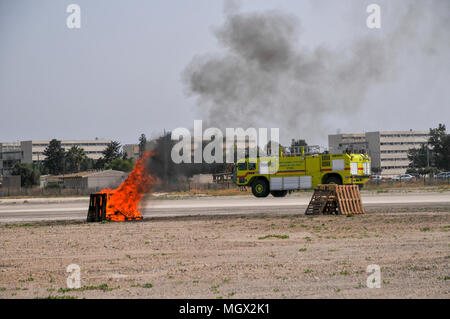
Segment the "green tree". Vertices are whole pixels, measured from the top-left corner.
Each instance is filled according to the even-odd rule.
[[[93,167],[91,168],[98,169],[104,169],[106,163],[103,157],[102,157],[98,159],[93,161]]]
[[[86,171],[90,170],[94,168],[95,162],[94,160],[86,156],[87,157],[84,157],[81,163],[80,171]]]
[[[55,139],[50,141],[48,146],[43,153],[46,157],[44,161],[44,166],[50,174],[57,175],[64,171],[64,167],[65,151],[61,146],[61,142]]]
[[[437,154],[437,161],[438,165],[437,165],[439,169],[447,171],[450,171],[450,134],[447,134],[442,140],[441,148],[440,153]]]
[[[446,130],[446,126],[443,124],[439,124],[437,128],[430,128],[430,136],[428,142],[433,149],[434,151],[439,152],[442,150],[442,143],[443,139],[447,136]]]
[[[433,157],[435,166],[439,169],[444,170],[450,170],[450,135],[446,131],[446,126],[443,124],[439,124],[437,128],[430,129],[430,137],[428,142],[430,146],[433,151]]]
[[[145,152],[146,148],[147,140],[145,134],[141,134],[141,135],[139,139],[139,157],[142,157],[142,154]]]
[[[415,174],[424,175],[434,175],[440,172],[439,171],[436,167],[429,167],[415,168],[411,168],[411,167],[406,170],[407,175],[408,174],[415,173]]]
[[[113,160],[109,163],[105,165],[105,168],[108,169],[116,170],[121,171],[128,172],[132,171],[133,168],[135,163],[133,158],[128,159],[124,159],[120,158],[119,159],[115,159]]]
[[[408,150],[407,156],[409,161],[410,161],[409,168],[414,169],[419,169],[424,168],[429,166],[430,159],[431,153],[429,149],[427,144],[421,144],[423,145],[419,148],[413,148]]]
[[[67,152],[65,155],[66,170],[70,172],[78,172],[82,169],[81,168],[83,162],[87,157],[84,150],[81,148],[77,146],[72,146]]]
[[[16,164],[13,169],[12,174],[13,175],[20,176],[21,178],[21,186],[24,187],[30,187],[34,185],[39,185],[40,181],[40,173],[38,169],[34,164],[20,163],[16,163]]]
[[[118,159],[122,157],[122,155],[121,150],[120,152],[121,147],[120,143],[116,141],[113,141],[108,144],[106,149],[102,152],[103,156],[103,160],[105,165],[116,159]]]
[[[435,173],[439,170],[450,170],[450,135],[447,134],[445,125],[439,124],[437,128],[430,128],[429,138],[428,143],[423,145],[417,149],[410,149],[408,152],[408,158],[410,161],[408,172],[418,173],[422,175]]]

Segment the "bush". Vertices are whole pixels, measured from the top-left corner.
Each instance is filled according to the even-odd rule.
[[[115,159],[110,162],[111,163],[106,164],[105,168],[108,169],[116,170],[126,172],[131,172],[134,166],[134,159],[132,158],[128,159],[124,159],[118,158],[120,159]]]
[[[45,188],[48,189],[59,189],[61,188],[59,184],[55,182],[51,182],[47,184]]]
[[[21,186],[24,187],[31,187],[34,185],[39,185],[40,181],[40,173],[38,169],[32,164],[22,163],[17,163],[14,167],[12,173],[12,175],[20,176],[21,178]]]

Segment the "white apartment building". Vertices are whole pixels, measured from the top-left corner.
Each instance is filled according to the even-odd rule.
[[[369,154],[372,160],[372,167],[377,167],[381,168],[381,175],[392,176],[405,173],[410,163],[407,157],[408,150],[414,148],[419,148],[423,144],[427,143],[429,136],[429,132],[425,131],[395,131],[391,132],[370,132],[365,134],[369,145]]]
[[[408,150],[414,148],[419,148],[422,144],[427,143],[429,136],[429,132],[425,131],[381,131],[356,134],[337,134],[328,136],[330,153],[341,153],[347,150],[351,152],[366,150],[371,158],[372,162],[372,168],[380,168],[382,176],[390,177],[405,173],[410,162],[407,157]]]
[[[72,146],[77,146],[83,149],[87,157],[95,160],[100,158],[103,156],[102,152],[106,149],[107,145],[112,141],[110,140],[94,140],[61,140],[61,145],[67,152]],[[45,160],[45,155],[43,154],[45,150],[48,146],[50,141],[48,140],[33,140],[31,141],[24,141],[20,142],[20,146],[23,154],[22,162],[26,163],[39,162]]]

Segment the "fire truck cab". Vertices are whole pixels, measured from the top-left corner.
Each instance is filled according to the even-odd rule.
[[[234,172],[234,181],[239,186],[247,186],[252,188],[253,195],[257,197],[267,197],[270,193],[275,197],[283,197],[290,191],[315,188],[320,184],[356,184],[361,185],[360,187],[370,179],[371,169],[371,161],[369,156],[365,154],[322,154],[304,155],[304,150],[301,154],[282,154],[276,158],[275,156],[242,159],[237,162]]]

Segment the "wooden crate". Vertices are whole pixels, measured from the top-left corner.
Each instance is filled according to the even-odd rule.
[[[322,184],[317,187],[305,212],[305,214],[309,215],[332,214],[342,214],[346,215],[361,214],[365,213],[358,185],[346,185]]]

